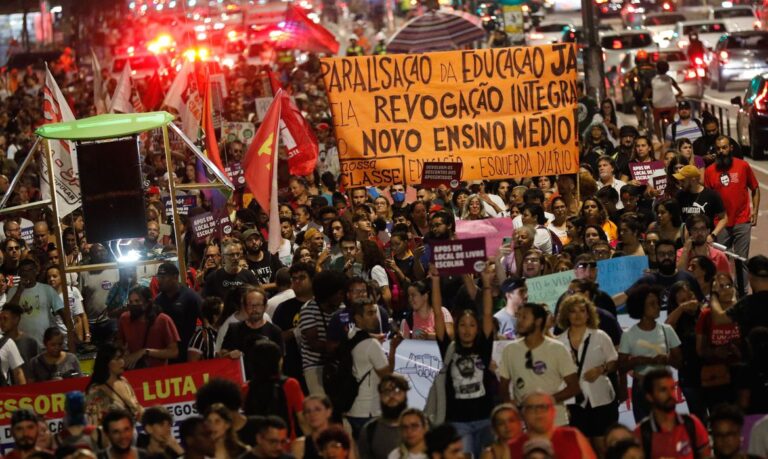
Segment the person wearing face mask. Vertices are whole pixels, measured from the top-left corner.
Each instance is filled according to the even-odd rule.
[[[716,139],[721,135],[719,128],[719,121],[714,117],[705,113],[702,123],[703,131],[703,135],[694,141],[693,146],[695,155],[703,157],[706,164],[710,165],[716,161],[717,151],[715,144]],[[741,147],[732,137],[726,137],[731,145],[731,155],[741,159],[743,155]]]
[[[719,243],[724,245],[737,254],[744,258],[748,258],[749,254],[752,228],[757,225],[760,200],[760,191],[759,184],[749,163],[738,158],[734,158],[733,149],[729,142],[729,138],[725,136],[719,136],[715,142],[717,155],[714,163],[707,167],[705,171],[705,186],[719,193],[722,198],[727,218],[727,224],[717,237]],[[746,267],[744,264],[741,270],[737,270],[737,282],[740,297],[746,294],[746,282],[747,274]]]
[[[400,184],[395,184],[390,187],[389,191],[393,202],[392,207],[393,210],[397,208],[402,209],[406,209],[408,205],[405,202],[405,189],[404,185]]]
[[[138,286],[130,290],[128,297],[128,310],[121,315],[118,322],[118,340],[125,350],[125,364],[128,369],[167,365],[169,359],[175,359],[179,353],[178,344],[181,338],[173,321],[168,315],[157,311],[152,301],[151,291],[148,287]]]

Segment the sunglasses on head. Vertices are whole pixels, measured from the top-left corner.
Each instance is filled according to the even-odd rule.
[[[531,350],[528,350],[525,355],[525,360],[526,358],[525,364],[525,368],[528,369],[533,369],[533,365],[532,352]]]

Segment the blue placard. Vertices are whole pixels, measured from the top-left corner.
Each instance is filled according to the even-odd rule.
[[[612,296],[626,290],[637,280],[644,275],[649,266],[647,256],[624,256],[622,257],[598,261],[598,272],[597,281],[601,290]]]

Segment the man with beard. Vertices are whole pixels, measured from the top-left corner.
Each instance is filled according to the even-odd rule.
[[[672,148],[672,144],[679,139],[686,138],[694,142],[704,134],[701,122],[692,116],[692,108],[689,101],[683,100],[678,103],[677,112],[679,119],[668,126],[665,135],[665,150]]]
[[[395,334],[390,341],[389,356],[385,353],[381,343],[376,336],[380,331],[379,316],[379,307],[371,297],[356,300],[349,305],[356,326],[349,334],[352,363],[352,372],[359,385],[359,389],[352,405],[345,414],[353,430],[353,438],[358,438],[360,431],[365,424],[376,416],[380,415],[380,403],[379,394],[376,389],[379,385],[381,378],[392,373],[394,368],[396,349],[402,341],[401,334]]]
[[[368,297],[372,297],[373,293],[364,279],[358,275],[349,279],[346,289],[344,304],[345,306],[336,311],[328,325],[328,339],[330,346],[334,349],[340,344],[348,339],[349,332],[353,323],[352,310],[345,305],[351,305],[354,301]],[[378,307],[379,311],[379,328],[374,334],[384,337],[389,331],[389,315],[385,307]]]
[[[627,291],[631,291],[635,287],[642,284],[657,285],[664,289],[661,300],[661,309],[667,311],[668,294],[670,287],[678,281],[686,281],[699,301],[704,301],[704,296],[697,281],[689,272],[678,270],[676,259],[676,251],[675,244],[672,240],[661,239],[656,245],[655,251],[657,267],[657,271],[649,273],[640,278],[628,289],[624,292],[616,294],[612,297],[615,304],[625,304],[627,299]]]
[[[635,139],[639,136],[639,133],[634,126],[622,126],[619,131],[619,144],[613,157],[616,165],[615,168],[616,173],[619,173],[627,168],[633,153]]]
[[[187,351],[190,340],[195,331],[198,321],[202,321],[202,298],[194,291],[185,285],[180,284],[178,267],[173,263],[167,262],[160,265],[157,271],[158,288],[160,292],[154,300],[162,312],[169,316],[173,321],[178,331],[181,341],[178,358],[172,359],[172,363],[187,362]]]
[[[148,251],[153,251],[162,249],[162,244],[159,243],[160,229],[158,222],[154,220],[150,220],[147,224],[147,234],[144,240],[144,248]]]
[[[553,338],[546,336],[548,313],[544,305],[535,303],[524,303],[518,311],[516,325],[517,335],[523,337],[514,341],[504,348],[499,366],[500,380],[499,391],[503,402],[510,402],[510,384],[514,382],[514,394],[516,403],[521,404],[529,394],[539,390],[552,395],[552,402],[556,410],[555,424],[561,426],[568,424],[568,417],[564,401],[581,393],[578,380],[577,368],[570,353],[564,344]]]
[[[266,291],[259,287],[248,286],[244,288],[242,296],[241,313],[245,318],[242,322],[231,323],[227,330],[218,356],[238,359],[245,354],[244,362],[249,362],[258,357],[250,353],[255,342],[262,339],[268,339],[274,342],[283,350],[282,330],[274,324],[266,321],[265,316],[267,297]],[[252,368],[246,364],[246,380],[250,380],[252,375]]]
[[[641,442],[647,457],[656,458],[673,457],[682,459],[704,457],[710,457],[709,437],[706,428],[696,416],[691,414],[678,414],[675,409],[677,404],[676,383],[670,371],[664,367],[648,371],[644,376],[642,383],[646,398],[651,405],[652,410],[650,415],[638,424],[635,430],[635,434]]]
[[[407,394],[410,388],[408,382],[403,376],[396,374],[383,376],[378,387],[381,411],[381,415],[366,423],[361,431],[358,443],[361,459],[387,459],[389,452],[398,446],[401,437],[398,422],[400,415],[407,407]]]
[[[677,193],[676,198],[681,207],[682,217],[685,222],[690,215],[705,215],[709,222],[717,221],[717,225],[707,236],[707,242],[714,242],[726,226],[728,221],[722,198],[716,191],[701,185],[699,169],[694,165],[686,165],[672,176],[679,182],[680,189]]]
[[[108,439],[110,446],[97,454],[98,459],[143,459],[149,456],[146,451],[133,446],[135,429],[133,419],[130,413],[122,409],[112,409],[104,415],[102,422],[102,428]]]
[[[206,277],[212,272],[218,270],[221,266],[222,259],[221,250],[218,244],[212,243],[207,245],[204,252],[201,269],[199,269],[197,277],[197,283],[202,286]]]
[[[749,255],[752,227],[757,225],[760,200],[760,191],[759,184],[750,165],[745,161],[734,157],[732,145],[729,144],[729,138],[725,136],[719,136],[715,142],[717,156],[714,163],[706,168],[704,185],[719,193],[724,204],[727,217],[727,222],[723,231],[718,234],[718,242],[724,245],[738,255],[746,259]],[[738,290],[739,297],[746,295],[746,266],[742,264],[741,268],[736,271]],[[750,194],[752,199],[747,199]]]
[[[249,269],[257,278],[262,287],[266,290],[275,288],[274,278],[277,271],[283,266],[277,255],[269,253],[264,246],[264,238],[258,229],[249,229],[243,233],[242,239],[245,249],[245,258],[248,265]]]
[[[242,244],[238,241],[228,241],[222,244],[222,250],[223,260],[222,267],[212,272],[206,276],[203,293],[202,297],[215,296],[223,299],[225,304],[223,313],[224,317],[229,317],[232,313],[238,309],[239,295],[239,289],[246,285],[259,285],[257,277],[250,270],[241,268],[239,262],[243,255],[243,251]]]
[[[730,265],[726,256],[723,252],[716,249],[711,245],[711,234],[709,230],[710,226],[707,216],[702,214],[698,214],[689,216],[685,223],[689,236],[686,240],[684,247],[678,250],[677,255],[677,265],[679,270],[687,270],[691,259],[696,256],[703,256],[711,259],[717,268],[717,272],[727,273],[730,274]]]
[[[285,375],[295,378],[303,383],[302,360],[298,340],[298,327],[301,308],[313,298],[313,291],[312,280],[316,272],[315,265],[304,263],[296,263],[291,265],[289,271],[291,282],[291,287],[296,297],[284,301],[278,305],[272,318],[273,323],[281,329],[285,348],[283,371]]]
[[[715,143],[720,134],[719,129],[719,123],[717,119],[711,116],[705,116],[702,123],[704,134],[693,142],[694,155],[703,157],[707,165],[711,165],[715,161],[717,153]],[[743,158],[740,145],[733,139],[727,136],[722,136],[727,139],[731,147],[732,154],[738,158]]]
[[[32,411],[28,409],[17,409],[11,416],[11,435],[15,444],[15,449],[4,457],[11,459],[25,459],[35,453],[46,452],[37,446],[37,442],[39,433],[39,428],[37,415]]]
[[[169,359],[175,359],[179,354],[179,334],[173,320],[166,314],[156,311],[152,302],[151,290],[147,287],[137,286],[130,290],[128,297],[128,310],[122,313],[118,322],[118,340],[126,350],[125,363],[127,368],[153,367],[167,365]]]
[[[424,251],[420,260],[423,266],[428,266],[430,262],[433,241],[447,241],[454,238],[455,228],[455,221],[452,214],[444,210],[433,212],[429,218],[430,230],[424,239]],[[453,310],[454,303],[458,292],[463,285],[463,276],[440,276],[441,293],[445,303],[444,306],[450,310]]]

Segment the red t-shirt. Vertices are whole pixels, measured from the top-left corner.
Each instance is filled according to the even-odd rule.
[[[753,171],[748,163],[738,158],[733,158],[733,163],[726,175],[716,169],[716,164],[710,165],[705,171],[705,186],[718,192],[722,198],[728,219],[727,227],[731,227],[735,225],[750,222],[751,212],[751,195],[747,190],[755,190],[759,185]]]
[[[659,431],[653,432],[652,437],[651,454],[646,454],[647,457],[656,458],[672,458],[681,459],[694,458],[694,448],[688,434],[684,423],[681,419],[675,426],[672,431]],[[701,457],[710,457],[708,432],[698,418],[694,415],[690,415],[694,423],[696,432],[696,449],[702,451]],[[642,435],[640,429],[640,424],[635,429],[635,434],[640,441],[642,441]]]
[[[713,321],[710,308],[703,308],[697,321],[695,331],[697,335],[703,335],[708,342],[713,346],[722,346],[734,342],[738,344],[740,337],[740,331],[737,323],[724,324],[717,324]]]
[[[172,319],[167,315],[163,313],[158,314],[149,330],[149,335],[147,336],[147,325],[144,318],[134,321],[130,321],[130,313],[127,311],[120,316],[118,323],[118,335],[121,342],[126,343],[130,354],[143,348],[158,349],[165,349],[172,343],[178,343],[180,339],[177,329]],[[147,357],[146,362],[149,367],[161,366],[166,365],[168,361],[166,360]]]
[[[561,459],[582,459],[581,448],[578,441],[577,430],[572,427],[557,427],[553,433],[550,439],[556,458]],[[523,448],[525,444],[529,439],[528,435],[524,433],[517,438],[509,443],[510,453],[511,459],[523,459]]]

